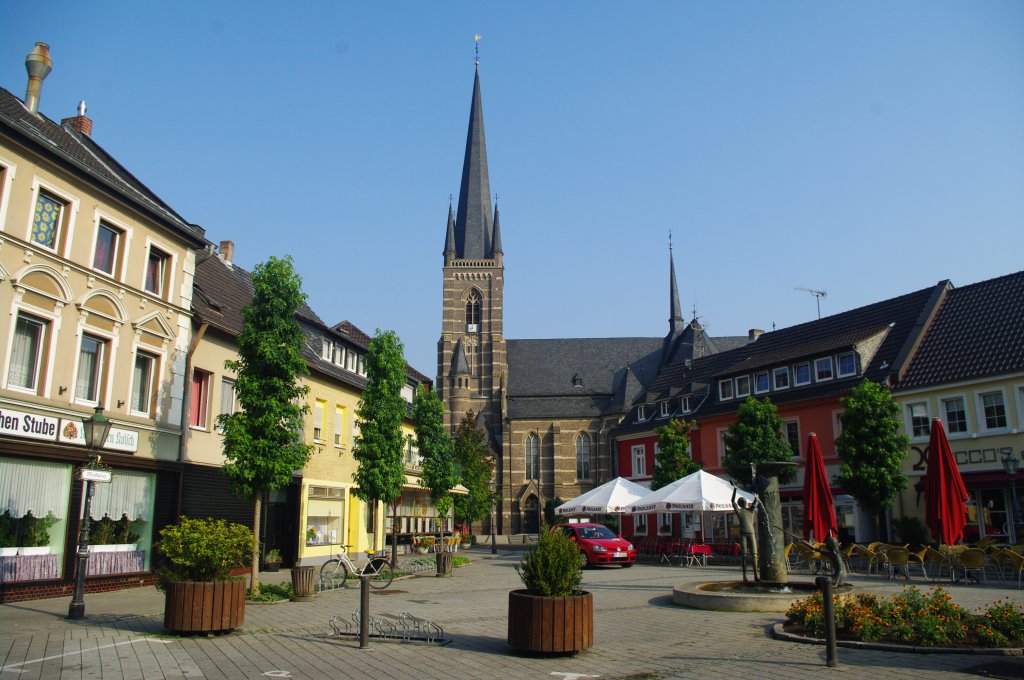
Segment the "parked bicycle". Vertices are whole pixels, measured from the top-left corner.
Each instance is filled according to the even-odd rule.
[[[347,554],[347,549],[355,546],[347,545],[340,545],[341,549],[337,558],[333,558],[324,563],[320,570],[321,583],[330,588],[334,588],[344,586],[348,578],[357,578],[361,575],[368,574],[370,586],[378,589],[385,588],[391,584],[394,578],[394,572],[390,563],[390,553],[384,552],[377,556],[374,550],[367,550],[367,561],[358,569]]]

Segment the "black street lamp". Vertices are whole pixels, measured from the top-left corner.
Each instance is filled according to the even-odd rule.
[[[1020,522],[1019,511],[1019,505],[1016,486],[1016,478],[1020,463],[1020,459],[1014,455],[1011,449],[1003,458],[1001,462],[1005,471],[1010,478],[1011,482],[1011,501],[1012,503],[1010,520],[1013,528],[1012,535],[1008,538],[1017,538],[1016,533],[1017,527]]]
[[[90,452],[90,461],[79,470],[76,478],[86,480],[85,504],[80,526],[76,564],[76,576],[73,597],[69,607],[67,619],[80,619],[85,617],[84,593],[88,559],[89,532],[91,505],[95,482],[109,482],[111,477],[109,470],[102,465],[96,451],[102,449],[112,424],[102,413],[102,406],[97,406],[93,415],[83,421],[83,432],[87,447]]]
[[[495,519],[495,507],[497,499],[495,494],[497,487],[496,480],[492,479],[488,482],[488,487],[491,497],[490,535],[491,551],[491,555],[497,555]]]

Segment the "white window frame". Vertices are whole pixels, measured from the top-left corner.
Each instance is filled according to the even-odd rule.
[[[7,354],[4,364],[3,378],[4,388],[25,394],[48,396],[52,382],[52,377],[54,361],[54,349],[57,332],[56,319],[36,309],[25,309],[16,307],[11,316],[14,320],[8,333]],[[13,360],[14,340],[18,319],[22,314],[43,326],[41,332],[42,337],[38,344],[35,359],[35,378],[31,387],[26,387],[15,385],[10,382],[11,361]]]
[[[812,366],[812,374],[815,382],[826,382],[834,379],[835,375],[835,369],[833,360],[831,356],[824,357],[820,357],[815,359]],[[824,361],[828,362],[829,371],[827,377],[821,377],[819,374],[819,363]]]
[[[236,385],[236,379],[226,376],[222,376],[219,383],[218,405],[219,411],[218,416],[234,414],[238,408],[238,403]],[[230,410],[225,410],[225,392],[230,388],[231,399]],[[217,425],[217,431],[223,435],[223,426]]]
[[[164,356],[162,352],[145,346],[137,345],[133,349],[132,356],[128,411],[130,415],[156,420],[159,412],[159,387],[162,383],[164,364]],[[135,367],[140,353],[152,359],[151,374],[149,378],[149,392],[147,401],[149,405],[149,411],[140,411],[136,409],[136,388]]]
[[[1014,390],[1016,402],[1017,424],[1016,426],[1019,431],[1024,428],[1024,383],[1019,383],[1014,385]]]
[[[789,368],[788,366],[779,367],[773,368],[771,372],[772,378],[772,388],[777,391],[787,389],[790,387],[791,380]],[[780,384],[779,377],[781,376],[785,376],[785,384]]]
[[[326,338],[321,338],[322,342],[321,351],[321,359],[327,361],[331,361],[334,346],[333,342]]]
[[[841,421],[840,419],[841,415],[845,413],[845,409],[832,410],[832,421],[834,441],[838,440],[843,430]]]
[[[792,375],[793,386],[802,386],[811,384],[813,375],[812,367],[810,362],[804,361],[806,362],[799,362],[793,366]],[[807,379],[802,381],[799,378],[799,372],[800,368],[806,368],[807,372]]]
[[[643,444],[631,445],[632,475],[635,478],[647,477],[646,466],[646,446]]]
[[[654,450],[652,459],[653,461],[653,468],[658,469],[660,466],[660,462],[659,458],[660,450],[660,444],[656,441],[653,446]],[[652,474],[653,477],[653,471]]]
[[[334,430],[333,435],[335,448],[340,449],[344,448],[344,433],[345,425],[346,407],[336,403],[334,415]]]
[[[645,405],[638,405],[636,412],[636,422],[642,422],[646,420],[645,409]]]
[[[681,413],[687,414],[691,412],[691,402],[689,396],[685,396],[680,398],[680,409]]]
[[[910,436],[911,440],[916,442],[927,441],[930,435],[930,426],[931,420],[930,405],[927,400],[909,401],[904,403],[905,432]],[[916,434],[914,426],[914,411],[915,407],[923,407],[924,411],[925,427],[929,431],[924,434]]]
[[[718,388],[719,400],[723,401],[733,399],[734,397],[734,389],[733,380],[731,379],[720,379],[718,382]]]
[[[979,431],[987,433],[1000,433],[1008,430],[1010,421],[1010,415],[1004,387],[996,387],[998,388],[981,390],[976,393],[976,406],[978,410],[978,421]],[[999,394],[1003,408],[1003,413],[1006,425],[1002,426],[992,427],[988,427],[988,420],[985,412],[984,397],[991,394]]]
[[[142,278],[139,289],[146,294],[151,295],[165,301],[172,301],[171,291],[174,291],[177,256],[174,250],[165,244],[147,237]],[[151,255],[154,250],[163,255],[165,271],[161,279],[161,290],[157,293],[150,291],[146,286],[148,275]]]
[[[324,429],[327,401],[320,399],[315,399],[312,411],[312,438],[314,443],[320,444],[324,443]]]
[[[634,535],[639,536],[648,536],[648,528],[649,524],[647,516],[645,513],[637,514],[631,516],[634,518]]]
[[[718,428],[716,431],[716,441],[718,457],[717,466],[719,468],[723,467],[723,463],[727,448],[725,442],[725,435],[728,431],[727,427],[723,428]]]
[[[735,392],[736,398],[743,398],[749,396],[751,392],[750,377],[749,375],[744,375],[735,377]],[[746,387],[741,387],[742,383]]]
[[[657,536],[672,536],[673,520],[674,513],[657,513],[656,517],[657,525]],[[668,530],[663,530],[664,524],[667,524]]]
[[[74,379],[70,391],[72,403],[94,406],[110,403],[111,371],[114,363],[113,359],[115,355],[114,348],[115,338],[105,333],[99,333],[92,328],[83,328],[78,334],[78,350],[75,356],[72,375]],[[79,366],[81,361],[82,345],[86,335],[102,342],[102,355],[100,361],[96,400],[91,400],[78,397]]]
[[[587,431],[578,432],[574,441],[576,458],[576,479],[581,480],[588,480],[592,479],[593,473],[593,439]],[[583,473],[581,476],[581,469]]]
[[[132,238],[132,229],[124,225],[122,221],[96,207],[94,212],[93,223],[93,234],[89,265],[91,270],[98,272],[119,282],[124,283],[126,279],[126,274],[128,267],[128,258],[129,248]],[[109,228],[118,232],[118,241],[115,249],[113,265],[114,271],[109,273],[95,267],[95,256],[99,238],[100,228],[104,224]]]
[[[9,205],[11,189],[17,173],[17,165],[4,156],[0,156],[0,165],[3,169],[0,173],[0,234],[6,230],[7,219],[7,210]]]
[[[940,413],[947,435],[951,439],[969,437],[971,430],[971,416],[969,408],[969,397],[965,394],[948,394],[939,398]],[[961,400],[964,417],[964,431],[960,432],[954,432],[950,430],[950,425],[947,406],[947,403],[957,399]]]
[[[855,352],[845,352],[836,356],[835,365],[835,375],[839,378],[853,376],[857,375],[857,356]],[[851,371],[844,372],[842,369],[842,360],[847,357],[851,359],[853,366]]]
[[[659,403],[659,416],[663,418],[668,417],[671,413],[670,408],[670,404],[669,400],[665,400]]]
[[[769,371],[759,371],[754,374],[753,386],[754,394],[764,394],[770,392],[771,386],[771,376]],[[759,379],[763,377],[764,381],[764,385],[763,389],[758,387]]]
[[[32,191],[28,217],[25,233],[25,241],[33,247],[37,247],[67,259],[70,246],[74,236],[74,229],[81,201],[69,192],[41,179],[37,176],[33,176]],[[40,190],[45,192],[64,202],[67,213],[62,219],[62,228],[66,229],[66,233],[58,232],[54,249],[35,242],[32,238],[32,232],[35,210]]]

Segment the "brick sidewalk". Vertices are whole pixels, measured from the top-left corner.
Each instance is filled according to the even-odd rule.
[[[333,614],[348,618],[358,607],[359,587],[319,595],[313,603],[249,604],[244,627],[229,635],[209,638],[178,638],[161,634],[163,596],[153,588],[86,595],[86,620],[65,620],[69,597],[0,605],[0,678],[248,678],[275,677],[335,679],[370,675],[387,678],[537,678],[595,676],[604,678],[645,677],[818,677],[823,673],[843,673],[846,677],[931,678],[992,663],[1011,663],[1024,675],[1022,660],[978,655],[923,655],[840,649],[838,670],[824,667],[824,648],[774,640],[766,631],[783,615],[709,612],[681,608],[671,604],[671,587],[687,581],[736,580],[736,567],[685,568],[640,564],[629,570],[606,568],[585,571],[584,582],[595,598],[595,647],[575,657],[544,659],[510,656],[505,642],[507,592],[522,585],[513,569],[520,555],[505,553],[493,558],[486,549],[469,552],[475,563],[457,570],[454,578],[416,577],[396,581],[389,589],[371,593],[372,615],[408,613],[440,623],[449,645],[371,640],[369,649],[359,650],[357,639],[330,639],[328,620]],[[977,608],[1001,597],[1024,603],[1024,591],[991,584],[952,587],[953,598],[965,607]],[[857,587],[881,593],[896,592],[902,585],[876,579],[854,578]],[[284,571],[275,580],[288,579]]]

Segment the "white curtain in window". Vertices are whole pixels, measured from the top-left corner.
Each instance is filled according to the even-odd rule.
[[[0,515],[5,508],[16,518],[21,517],[31,510],[35,516],[42,517],[51,512],[58,518],[64,518],[67,513],[71,476],[71,465],[43,462],[29,462],[7,458],[0,458]]]
[[[100,342],[89,336],[84,336],[81,343],[78,372],[76,383],[76,398],[86,400],[97,400],[97,380],[102,348]]]
[[[10,384],[22,387],[32,387],[35,382],[35,368],[38,349],[39,328],[37,324],[19,316],[17,321],[13,340],[10,364],[9,379]]]
[[[93,519],[102,519],[105,515],[117,521],[125,513],[131,521],[151,519],[155,488],[155,475],[151,473],[124,471],[114,471],[112,482],[94,484],[95,490],[90,510],[90,514]]]

